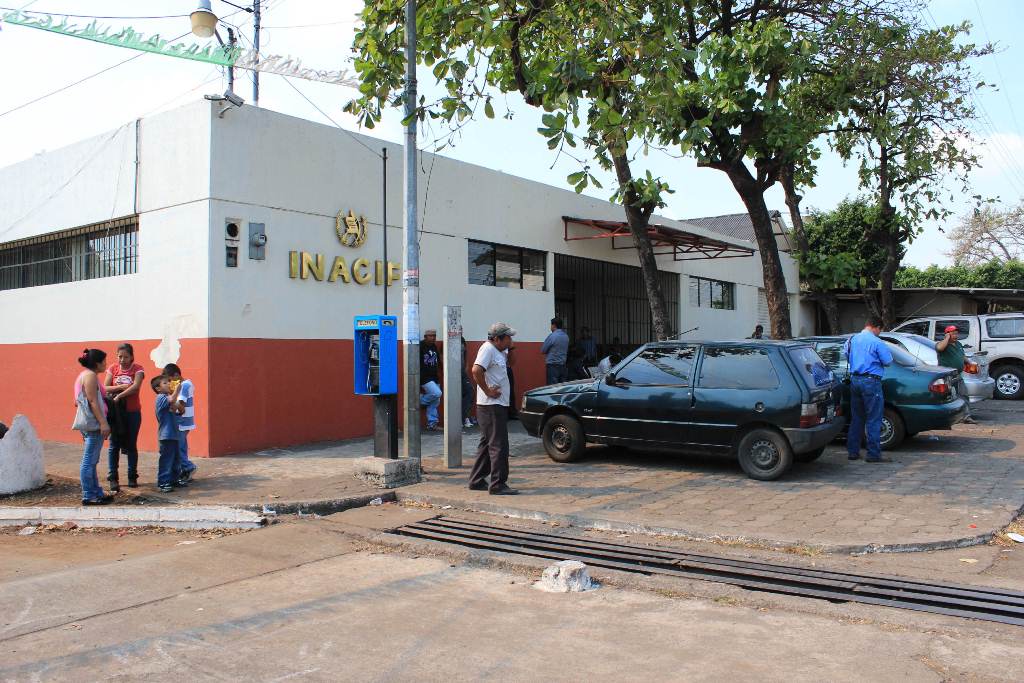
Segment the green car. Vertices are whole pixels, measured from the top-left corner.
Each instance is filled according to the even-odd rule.
[[[899,447],[906,438],[927,430],[948,430],[967,416],[967,402],[957,393],[958,373],[952,369],[922,364],[919,360],[896,345],[886,342],[895,361],[885,369],[882,382],[885,407],[882,426],[881,443],[882,450],[891,450]],[[850,401],[848,360],[845,353],[845,344],[850,335],[809,337],[800,340],[813,344],[818,354],[842,382],[842,409],[848,417]]]

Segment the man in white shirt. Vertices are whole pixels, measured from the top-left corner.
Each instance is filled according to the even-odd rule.
[[[509,467],[509,448],[507,427],[510,387],[507,370],[509,353],[513,351],[512,340],[517,331],[505,323],[500,322],[492,324],[487,332],[488,340],[479,349],[472,370],[473,378],[477,386],[476,409],[481,434],[475,462],[468,487],[472,490],[489,490],[490,495],[514,495],[519,492],[507,486]],[[489,486],[487,480],[488,474],[490,478]]]

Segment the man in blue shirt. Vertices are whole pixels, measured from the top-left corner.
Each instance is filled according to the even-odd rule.
[[[866,462],[892,462],[881,455],[880,441],[884,404],[882,388],[882,379],[884,368],[892,363],[893,357],[885,343],[878,338],[883,323],[873,315],[868,320],[864,329],[847,340],[846,349],[850,373],[850,424],[847,441],[848,459],[852,461],[860,458],[862,432],[866,435],[867,447]]]
[[[551,318],[551,332],[542,344],[541,353],[546,354],[546,384],[553,384],[567,381],[568,375],[566,364],[569,344],[569,337],[562,328],[563,323],[561,318]]]

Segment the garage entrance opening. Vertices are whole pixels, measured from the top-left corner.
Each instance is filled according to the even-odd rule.
[[[556,316],[563,318],[566,331],[574,343],[579,339],[583,327],[588,327],[597,344],[599,358],[615,350],[622,354],[632,351],[636,346],[655,340],[649,305],[640,268],[631,266],[559,254],[555,254],[555,283],[554,287]],[[669,326],[672,333],[678,331],[680,279],[677,273],[658,271],[668,310]]]

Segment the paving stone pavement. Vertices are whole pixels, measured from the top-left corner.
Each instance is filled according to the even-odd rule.
[[[751,539],[776,544],[803,544],[849,550],[869,546],[905,550],[982,542],[1016,516],[1024,505],[1024,403],[987,402],[976,408],[977,425],[959,425],[951,432],[924,432],[890,455],[892,464],[848,463],[844,448],[834,444],[817,462],[796,466],[786,477],[770,483],[748,479],[731,459],[636,452],[593,446],[581,462],[565,465],[549,460],[538,443],[520,440],[513,448],[510,484],[522,491],[518,497],[494,497],[466,489],[471,452],[461,470],[445,471],[438,460],[426,459],[427,481],[398,491],[399,499],[411,499],[529,518],[546,518],[602,527],[652,531],[700,538]]]

